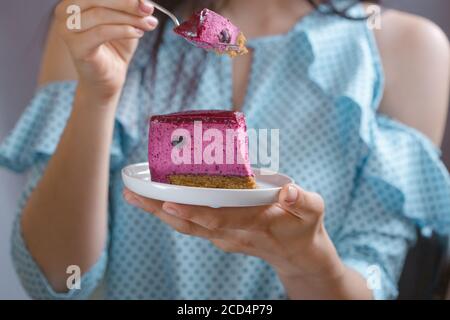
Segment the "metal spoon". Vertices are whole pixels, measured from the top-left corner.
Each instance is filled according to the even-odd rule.
[[[180,22],[179,21],[175,15],[165,8],[158,4],[153,1],[147,1],[151,4],[157,9],[168,16],[174,23],[177,27],[180,26]]]

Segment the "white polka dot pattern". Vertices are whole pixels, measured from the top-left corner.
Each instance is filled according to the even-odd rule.
[[[366,277],[370,265],[380,267],[382,286],[374,291],[375,297],[380,299],[396,297],[396,284],[408,246],[415,240],[415,223],[447,232],[449,226],[450,186],[448,175],[431,143],[419,133],[392,120],[376,114],[383,87],[383,76],[373,37],[364,24],[313,13],[302,20],[286,35],[253,39],[248,44],[255,51],[252,71],[244,108],[250,128],[280,128],[280,171],[291,176],[303,187],[320,193],[326,201],[326,227],[343,261]],[[205,53],[177,38],[167,29],[159,53],[155,71],[150,56],[153,39],[151,35],[143,40],[132,64],[119,106],[111,154],[109,244],[99,261],[83,277],[81,290],[58,295],[50,288],[23,241],[18,217],[13,234],[12,251],[17,271],[30,295],[35,298],[87,299],[102,278],[106,281],[106,298],[115,299],[225,299],[286,299],[282,285],[269,265],[257,258],[221,252],[205,240],[178,234],[152,216],[127,205],[121,197],[122,187],[120,169],[124,164],[146,161],[147,116],[187,109],[232,108],[231,62],[228,58]],[[0,164],[20,172],[31,168],[29,182],[24,194],[22,205],[41,176],[48,159],[54,151],[69,115],[76,82],[53,83],[39,91],[11,134],[0,146]],[[151,77],[153,70],[156,74],[154,82]]]

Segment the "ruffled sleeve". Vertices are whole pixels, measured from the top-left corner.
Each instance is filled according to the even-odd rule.
[[[348,265],[359,272],[371,283],[375,298],[380,299],[394,298],[398,295],[397,284],[408,248],[416,241],[415,229],[427,227],[442,233],[450,232],[450,182],[447,170],[439,159],[439,153],[426,138],[418,132],[384,116],[379,116],[368,156],[364,160],[357,179],[352,202],[342,229],[336,242],[339,253]]]
[[[22,172],[31,167],[33,164],[41,159],[48,159],[54,151],[58,143],[60,137],[70,113],[76,82],[59,82],[50,84],[38,90],[33,99],[22,115],[15,127],[12,131],[0,145],[0,165],[4,166],[17,172]]]
[[[338,18],[324,17],[320,28],[309,29],[308,34],[315,59],[309,70],[310,77],[333,102],[333,107],[338,109],[336,121],[340,124],[342,141],[341,147],[352,171],[352,192],[344,220],[333,239],[342,260],[350,267],[364,276],[376,299],[392,299],[398,295],[397,285],[408,249],[415,243],[417,228],[429,227],[441,233],[450,233],[450,180],[448,172],[442,162],[438,151],[427,138],[417,131],[378,113],[384,87],[384,77],[381,61],[373,34],[363,22],[336,22]],[[354,9],[356,15],[365,13],[357,5]]]
[[[48,160],[54,152],[70,115],[77,82],[72,81],[68,82],[57,82],[49,84],[39,89],[14,128],[0,145],[0,165],[18,172],[23,172],[30,168],[36,162],[42,160]],[[135,77],[128,80],[122,95],[116,117],[115,127],[111,150],[111,159],[110,164],[111,170],[120,169],[125,163],[127,154],[136,146],[139,140],[138,126],[139,118],[139,89],[140,79]]]

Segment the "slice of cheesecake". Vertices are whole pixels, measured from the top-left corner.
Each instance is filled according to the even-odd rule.
[[[248,150],[248,139],[245,118],[243,113],[239,112],[211,110],[205,111],[191,111],[151,117],[150,122],[148,154],[152,182],[157,182],[188,186],[199,187],[235,189],[251,189],[256,188],[255,178],[250,165]]]
[[[208,9],[204,9],[195,13],[190,19],[174,29],[175,32],[190,42],[197,46],[206,50],[213,50],[220,54],[227,54],[232,57],[248,53],[246,46],[246,39],[242,32],[226,18]]]

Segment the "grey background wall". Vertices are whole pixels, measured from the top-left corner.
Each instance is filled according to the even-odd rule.
[[[57,0],[19,0],[9,1],[3,0],[0,12],[0,141],[8,133],[33,95],[46,26],[52,5],[58,2]],[[24,180],[22,176],[15,175],[0,168],[0,299],[26,299],[27,295],[22,289],[14,272],[10,258],[9,243],[11,226],[16,209],[16,204]],[[437,22],[446,32],[450,35],[450,0],[385,0],[384,3],[391,7],[398,8],[426,16]],[[450,147],[450,132],[445,143]],[[450,161],[450,153],[446,157]]]

